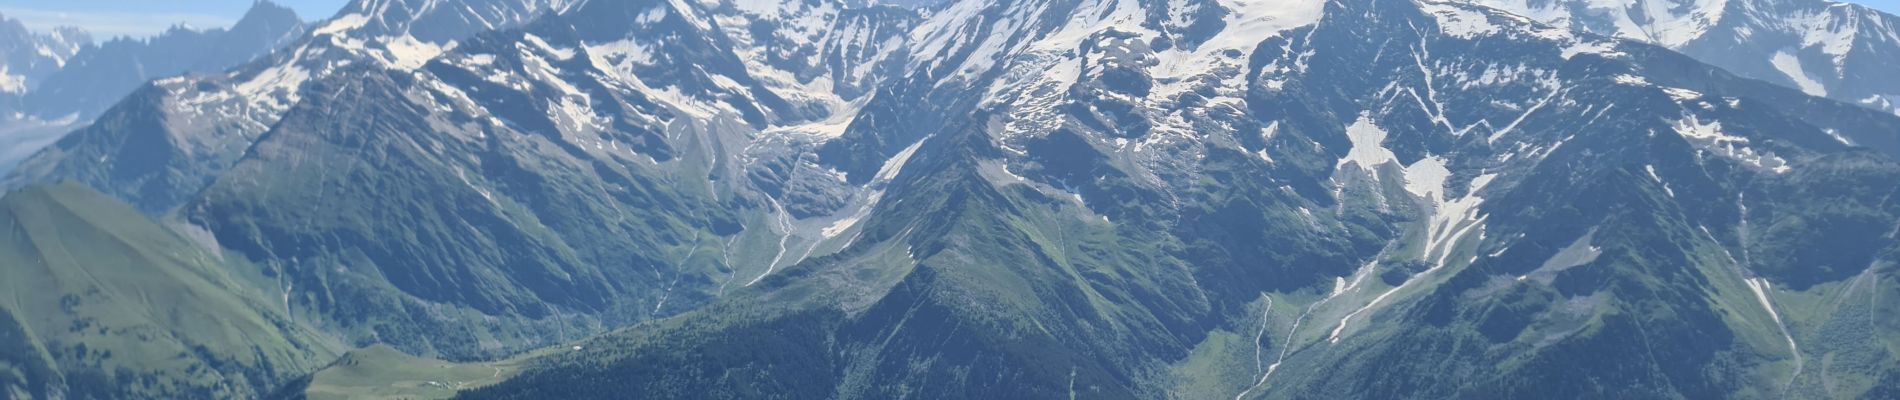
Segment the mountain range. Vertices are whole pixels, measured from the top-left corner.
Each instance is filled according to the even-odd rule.
[[[97,44],[87,32],[77,28],[61,28],[44,35],[30,33],[18,20],[6,19],[0,25],[0,46],[12,46],[13,50],[0,50],[0,63],[20,74],[6,74],[0,83],[0,149],[0,174],[76,127],[82,126],[150,80],[178,75],[221,72],[268,53],[304,34],[304,23],[291,9],[261,0],[230,28],[196,29],[181,24],[150,38],[117,37]]]
[[[92,40],[87,32],[74,28],[64,28],[46,32],[32,32],[18,19],[0,17],[0,46],[5,46],[0,51],[0,65],[4,65],[4,73],[0,73],[0,92],[15,94],[23,93],[63,67],[65,63]]]
[[[1900,259],[1900,120],[1884,58],[1900,53],[1889,14],[1818,0],[1668,2],[1355,0],[961,0],[940,2],[680,0],[358,0],[265,55],[226,71],[165,78],[141,87],[23,163],[6,178],[13,243],[0,274],[57,283],[10,291],[0,343],[14,349],[0,379],[12,397],[229,397],[748,398],[1881,398],[1900,393],[1894,282]],[[148,332],[167,332],[179,355],[131,354]],[[162,274],[128,283],[77,277],[102,275]],[[97,259],[53,251],[80,246]],[[156,292],[196,301],[149,301]]]
[[[1861,5],[1832,1],[1732,0],[1705,1],[1643,0],[1626,3],[1596,2],[1548,2],[1505,0],[1482,0],[1478,3],[1517,13],[1547,24],[1604,35],[1650,42],[1678,51],[1741,76],[1796,88],[1808,94],[1900,114],[1900,85],[1889,78],[1892,63],[1899,61],[1900,18]]]

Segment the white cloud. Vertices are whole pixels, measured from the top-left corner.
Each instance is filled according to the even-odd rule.
[[[0,7],[0,13],[9,18],[18,19],[30,30],[44,32],[60,26],[78,27],[89,31],[95,39],[103,41],[114,37],[127,36],[140,38],[152,36],[180,24],[199,29],[227,27],[234,23],[233,19],[215,15],[184,13],[149,13],[110,11],[74,11],[8,7]]]

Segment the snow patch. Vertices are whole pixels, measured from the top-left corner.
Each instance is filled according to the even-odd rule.
[[[1649,176],[1657,183],[1661,184],[1667,195],[1672,198],[1676,198],[1676,194],[1673,190],[1673,188],[1658,175],[1653,165],[1645,165],[1645,169]]]
[[[1405,189],[1409,192],[1422,198],[1431,199],[1435,202],[1439,200],[1443,193],[1443,188],[1451,173],[1446,166],[1446,162],[1443,158],[1436,156],[1427,156],[1405,168]]]
[[[1230,11],[1224,21],[1226,28],[1193,49],[1176,48],[1156,55],[1159,61],[1153,72],[1156,79],[1164,83],[1163,97],[1171,97],[1172,93],[1190,89],[1185,87],[1167,90],[1168,84],[1220,71],[1240,76],[1246,59],[1227,56],[1231,52],[1251,53],[1260,43],[1287,30],[1316,23],[1323,14],[1325,2],[1308,0],[1223,0],[1220,5]]]
[[[1844,145],[1852,146],[1855,145],[1851,140],[1840,133],[1837,129],[1832,128],[1828,128],[1823,131],[1832,138]]]
[[[492,64],[495,60],[495,56],[491,54],[474,54],[466,57],[463,65],[468,66],[487,66]]]
[[[825,139],[834,139],[843,136],[872,96],[865,96],[839,110],[835,110],[825,119],[797,125],[779,126],[768,128],[765,133],[769,134],[788,133],[796,133],[809,135]]]
[[[1667,47],[1676,48],[1704,35],[1723,18],[1729,0],[1590,0],[1578,2],[1554,2],[1535,0],[1477,0],[1476,3],[1494,7],[1544,23],[1564,27],[1581,27],[1585,25],[1606,24],[1600,30],[1593,25],[1589,28],[1603,34],[1661,44]]]
[[[614,71],[623,67],[653,65],[654,61],[651,46],[632,39],[625,39],[616,41],[584,46],[590,59],[597,68],[603,71]]]
[[[827,239],[837,236],[857,224],[871,213],[881,200],[884,194],[884,185],[897,176],[915,153],[931,137],[927,137],[914,143],[885,162],[874,177],[870,186],[876,188],[868,194],[862,204],[850,215],[836,221],[821,230],[823,237]],[[1027,180],[1008,171],[1007,166],[1002,166],[1001,170],[1006,174],[1020,181],[1026,182]]]
[[[1815,13],[1787,16],[1791,26],[1801,37],[1801,47],[1806,48],[1817,48],[1823,53],[1829,55],[1837,69],[1843,67],[1846,56],[1852,51],[1862,27],[1852,16],[1837,15],[1831,9]],[[1842,21],[1843,17],[1851,21]]]
[[[524,40],[535,46],[548,54],[552,55],[562,60],[572,59],[575,54],[575,49],[552,46],[540,37],[531,33],[524,34]]]
[[[1479,206],[1485,200],[1477,194],[1495,180],[1496,174],[1485,174],[1471,180],[1463,197],[1447,201],[1442,198],[1442,193],[1436,193],[1440,198],[1427,198],[1434,203],[1433,212],[1425,228],[1421,258],[1432,263],[1429,268],[1410,277],[1403,283],[1380,294],[1367,304],[1343,317],[1328,338],[1329,343],[1337,344],[1353,319],[1372,310],[1389,298],[1421,281],[1447,266],[1453,251],[1475,233],[1477,240],[1482,241],[1485,221],[1489,216],[1480,214]],[[1421,167],[1421,174],[1430,174],[1425,169],[1432,168],[1433,164],[1420,165],[1423,161],[1413,164]]]
[[[652,7],[643,12],[638,16],[636,17],[634,22],[639,25],[650,25],[659,22],[665,17],[667,13],[665,9],[661,7]]]
[[[1470,39],[1499,32],[1501,27],[1491,22],[1488,14],[1456,5],[1433,3],[1421,3],[1422,8],[1436,18],[1441,31],[1448,35],[1464,39]]]
[[[1793,380],[1801,374],[1804,362],[1802,354],[1797,344],[1787,326],[1780,317],[1770,296],[1772,289],[1770,282],[1762,278],[1749,278],[1744,281],[1760,304],[1769,315],[1786,341],[1790,352],[1796,364],[1794,372],[1791,374],[1789,384],[1792,384]]]
[[[1341,167],[1349,163],[1356,164],[1378,176],[1377,166],[1396,159],[1395,154],[1389,149],[1385,147],[1383,143],[1388,134],[1371,119],[1370,115],[1363,113],[1352,124],[1346,127],[1346,133],[1351,144],[1348,154],[1336,163],[1336,168]]]
[[[409,35],[394,37],[385,37],[380,39],[386,50],[380,53],[376,58],[390,68],[402,70],[413,70],[419,68],[432,59],[455,46],[455,41],[442,45],[421,41]]]
[[[602,73],[605,81],[633,90],[638,91],[661,103],[670,105],[688,117],[702,120],[711,118],[719,112],[720,108],[688,96],[676,87],[652,88],[640,79],[638,71],[641,67],[652,65],[651,47],[632,38],[610,42],[595,44],[583,44],[590,62],[594,69]]]
[[[1562,49],[1561,55],[1564,59],[1568,60],[1579,54],[1597,54],[1609,57],[1620,56],[1624,54],[1615,51],[1615,43],[1610,41],[1596,41],[1580,40]]]
[[[339,16],[334,18],[328,23],[311,31],[312,35],[339,35],[351,30],[363,27],[368,23],[370,18],[364,14],[356,13],[352,13]]]
[[[875,180],[882,181],[888,181],[894,178],[904,167],[915,153],[922,145],[929,140],[929,136],[909,146],[884,163],[874,177]]]
[[[1758,152],[1750,146],[1750,139],[1723,133],[1720,121],[1702,122],[1694,114],[1686,114],[1675,122],[1675,131],[1682,137],[1703,150],[1719,155],[1756,168],[1780,174],[1790,172],[1791,168],[1786,160],[1769,152]]]
[[[265,105],[272,109],[282,110],[300,99],[298,92],[302,85],[312,77],[309,71],[292,62],[273,66],[261,72],[249,80],[236,85],[236,90],[242,97]],[[278,102],[279,96],[287,102]]]
[[[695,7],[693,7],[684,0],[668,0],[670,6],[673,12],[678,14],[681,18],[700,31],[711,31],[711,23],[704,17],[698,14]]]
[[[22,93],[26,92],[27,87],[26,76],[13,74],[9,73],[8,66],[4,64],[0,64],[0,92],[11,93]]]
[[[1793,81],[1801,91],[1812,96],[1825,97],[1827,93],[1825,86],[1804,71],[1798,58],[1786,51],[1778,51],[1771,58],[1771,63],[1775,68]]]
[[[1355,164],[1372,174],[1375,180],[1383,180],[1377,166],[1397,161],[1394,153],[1383,145],[1388,133],[1373,122],[1369,116],[1363,115],[1345,129],[1352,146],[1347,155],[1336,163],[1336,169],[1349,164]],[[1402,168],[1403,182],[1407,192],[1436,204],[1442,203],[1445,184],[1452,174],[1447,166],[1447,160],[1438,156],[1430,155]]]
[[[1671,87],[1661,87],[1665,94],[1669,95],[1673,99],[1679,102],[1688,102],[1696,100],[1702,97],[1702,93],[1687,89]]]

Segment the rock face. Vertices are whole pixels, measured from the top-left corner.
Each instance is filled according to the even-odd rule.
[[[1856,397],[1877,395],[1899,367],[1891,304],[1900,213],[1900,118],[1881,108],[1826,100],[1800,82],[1771,81],[1693,51],[1723,19],[1703,12],[1648,13],[1634,26],[1528,17],[1475,3],[1392,0],[1040,0],[881,4],[859,1],[497,1],[459,8],[432,1],[358,1],[284,50],[233,72],[164,80],[144,88],[18,169],[9,182],[80,181],[199,234],[279,286],[292,315],[357,347],[382,342],[408,353],[450,359],[492,358],[568,341],[574,350],[541,352],[509,379],[462,394],[473,398],[756,398],[1446,398]],[[1591,6],[1489,4],[1606,19]]]
[[[1854,397],[1868,392],[1896,363],[1882,347],[1895,340],[1878,293],[1892,271],[1895,220],[1893,117],[1730,74],[1661,47],[1536,24],[1516,15],[1464,4],[1396,1],[1143,3],[1103,1],[969,2],[928,10],[899,53],[904,67],[881,84],[839,136],[818,146],[819,162],[880,190],[837,253],[803,262],[760,281],[762,287],[669,320],[608,335],[471,397],[583,397],[645,392],[659,397],[798,397],[1379,398],[1452,397],[1491,392],[1506,397]],[[1877,354],[1844,373],[1816,370],[1814,361],[1853,347]],[[1815,298],[1854,298],[1806,314],[1786,311]]]
[[[92,38],[87,32],[74,28],[62,28],[42,33],[30,31],[20,20],[0,15],[0,70],[0,93],[17,96],[38,86],[45,78],[61,69],[67,61],[92,42]]]
[[[95,46],[90,43],[66,61],[65,65],[25,95],[17,112],[46,120],[55,120],[69,117],[90,120],[146,82],[178,75],[216,73],[243,64],[277,49],[303,35],[306,28],[303,21],[290,9],[268,2],[258,2],[230,28],[195,30],[181,26],[147,39],[116,38]]]
[[[1808,94],[1900,114],[1900,83],[1890,77],[1893,64],[1900,61],[1900,18],[1858,4],[1821,0],[1644,0],[1627,2],[1492,0],[1474,0],[1479,4],[1492,6],[1556,26],[1658,44],[1745,77],[1794,87]]]
[[[89,46],[92,40],[86,32],[73,28],[63,28],[47,33],[30,32],[19,20],[0,15],[0,174],[3,174],[22,159],[50,143],[70,128],[72,121],[45,121],[16,114],[22,103],[22,98],[32,90],[39,87],[47,77],[56,73],[76,54]]]
[[[0,51],[0,58],[9,70],[30,72],[16,77],[22,85],[10,90],[0,81],[0,149],[0,174],[4,174],[32,153],[51,144],[66,133],[89,122],[151,80],[186,74],[218,73],[261,57],[304,35],[304,22],[290,9],[265,1],[259,1],[231,28],[200,30],[179,26],[150,38],[138,39],[120,37],[96,45],[86,33],[75,28],[63,28],[45,36],[31,36],[15,21],[3,29],[11,33],[0,34],[0,43],[28,43],[32,49]],[[33,39],[9,39],[5,36],[28,37]]]

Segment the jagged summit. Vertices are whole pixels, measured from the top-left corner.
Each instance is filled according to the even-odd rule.
[[[1880,78],[1900,56],[1900,18],[1858,4],[1819,0],[1638,1],[1631,3],[1576,1],[1535,2],[1478,0],[1474,3],[1500,8],[1546,23],[1577,30],[1656,43],[1747,77],[1801,89],[1805,93],[1899,114],[1895,98],[1900,89],[1892,80]]]
[[[1660,398],[1881,396],[1896,368],[1891,310],[1900,174],[1900,116],[1754,75],[1700,52],[1744,11],[1787,17],[1751,2],[1641,3],[1612,19],[1595,3],[1482,4],[1419,0],[974,0],[904,5],[862,1],[495,1],[487,8],[418,1],[357,1],[280,52],[233,71],[165,80],[146,87],[20,169],[15,184],[71,180],[98,188],[246,263],[291,314],[353,346],[386,345],[409,354],[498,365],[480,388],[450,386],[471,398],[752,398],[1430,398],[1475,396]],[[310,390],[340,385],[334,369]]]

